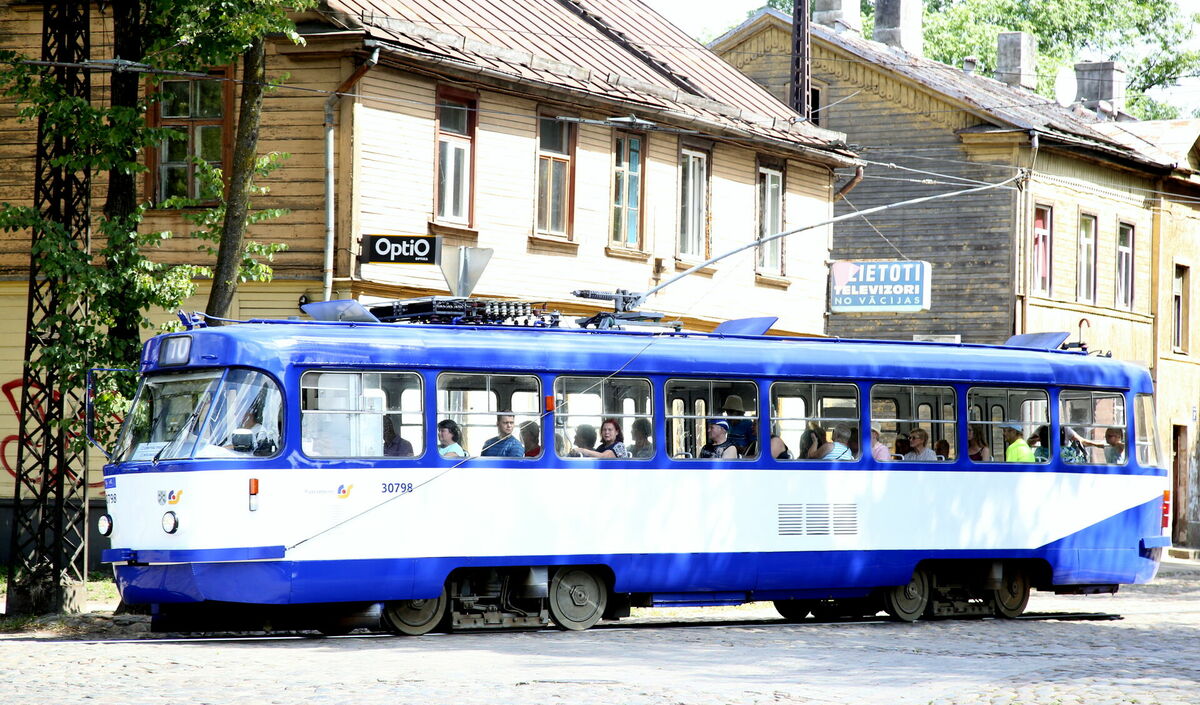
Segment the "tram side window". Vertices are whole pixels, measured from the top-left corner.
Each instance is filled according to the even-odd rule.
[[[274,456],[279,452],[282,435],[282,399],[277,385],[263,373],[242,369],[231,369],[227,374],[216,397],[211,416],[204,429],[202,443],[197,446],[195,458],[211,458],[235,455]]]
[[[424,453],[424,420],[421,377],[414,373],[397,373],[345,371],[327,372],[310,371],[301,377],[302,447],[305,454],[314,457],[413,457]]]
[[[1138,463],[1144,466],[1162,467],[1161,461],[1163,457],[1159,449],[1159,441],[1155,421],[1154,397],[1150,394],[1137,394],[1135,398],[1136,445]]]
[[[771,386],[771,434],[772,452],[781,460],[853,460],[860,456],[862,443],[859,437],[860,419],[857,386],[850,384],[838,384],[783,382]]]
[[[463,373],[443,373],[437,378],[438,421],[450,420],[458,428],[460,435],[459,445],[468,456],[535,458],[541,456],[543,447],[540,380],[534,375],[506,375]],[[512,423],[510,432],[508,424],[510,417]]]
[[[729,380],[676,380],[667,380],[665,388],[668,414],[667,421],[667,451],[672,458],[709,458],[728,457],[749,459],[758,457],[758,435],[757,416],[758,402],[757,387],[753,382]]]
[[[556,451],[560,457],[578,457],[603,459],[626,458],[648,458],[654,456],[652,401],[650,381],[645,379],[596,377],[559,377],[554,384],[556,403],[554,430]]]
[[[973,412],[968,427],[968,456],[976,462],[1049,462],[1054,447],[1049,418],[1049,398],[1044,390],[1010,388],[972,387],[966,395],[969,409],[989,409],[988,419],[981,419]]]
[[[872,425],[880,428],[880,441],[892,450],[891,460],[938,462],[954,460],[958,456],[956,428],[956,401],[954,389],[950,387],[907,385],[875,385],[871,391],[871,411]]]
[[[1127,461],[1127,425],[1125,398],[1121,393],[1086,390],[1065,389],[1060,392],[1060,422],[1063,427],[1063,460],[1073,463],[1124,465]]]

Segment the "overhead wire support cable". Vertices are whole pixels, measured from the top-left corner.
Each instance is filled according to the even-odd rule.
[[[751,248],[755,248],[772,241],[815,228],[880,212],[941,199],[966,195],[1004,187],[1024,177],[1024,169],[1022,172],[1003,181],[967,189],[917,198],[867,209],[828,219],[771,235],[740,246],[702,262],[682,272],[665,282],[648,290],[633,300],[632,304],[635,308],[644,304],[648,298],[668,286],[692,274],[721,260]]]

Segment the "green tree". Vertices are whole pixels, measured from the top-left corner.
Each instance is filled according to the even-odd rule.
[[[207,268],[193,265],[171,267],[152,261],[147,252],[171,234],[141,232],[142,219],[149,204],[137,201],[136,178],[146,170],[139,157],[146,148],[173,137],[169,131],[148,127],[145,113],[155,93],[143,94],[143,81],[160,69],[193,70],[230,63],[249,51],[261,56],[264,35],[279,33],[300,41],[286,11],[310,7],[313,0],[112,0],[114,65],[110,105],[104,107],[68,97],[48,73],[14,52],[0,52],[0,93],[17,105],[21,120],[44,120],[57,135],[73,135],[76,152],[61,158],[62,165],[110,175],[103,215],[93,227],[104,236],[99,251],[87,252],[64,228],[27,206],[0,203],[0,229],[39,234],[36,252],[45,275],[54,279],[62,303],[87,302],[89,318],[62,328],[70,332],[48,342],[35,364],[59,368],[75,386],[81,386],[88,366],[129,367],[136,365],[142,329],[150,326],[148,312],[157,309],[174,310],[195,291],[194,277],[210,274]],[[271,271],[259,258],[269,259],[281,246],[243,243],[246,226],[280,211],[250,212],[249,197],[264,190],[254,187],[254,173],[264,174],[278,162],[278,156],[258,160],[253,142],[245,142],[229,180],[239,187],[229,201],[210,211],[233,225],[224,227],[218,240],[225,246],[225,231],[232,232],[229,258],[244,267],[228,277],[227,288],[241,279],[268,279]],[[249,118],[244,107],[241,118],[257,127],[261,96],[266,77],[255,70],[252,90],[242,92],[251,94]],[[118,412],[130,388],[117,389],[111,386],[99,395],[97,413]],[[201,227],[200,235],[211,240],[212,230]],[[240,198],[239,211],[229,207]]]
[[[205,66],[224,65],[240,59],[243,69],[237,129],[212,284],[206,314],[222,318],[227,315],[239,282],[247,277],[240,265],[246,260],[245,237],[247,224],[257,221],[250,213],[250,199],[257,192],[252,179],[260,165],[257,148],[263,98],[267,88],[265,41],[266,35],[282,33],[296,43],[303,43],[287,13],[312,7],[315,0],[147,0],[160,9],[158,17],[170,22],[175,43],[160,42],[155,48],[164,57],[162,63],[169,67],[194,70]],[[252,278],[263,278],[264,272],[260,267]]]
[[[1200,14],[1185,14],[1174,0],[925,0],[924,47],[926,57],[955,66],[970,55],[979,61],[979,72],[989,76],[995,70],[997,34],[1006,31],[1027,31],[1038,38],[1038,93],[1048,96],[1054,95],[1054,80],[1059,69],[1068,68],[1085,57],[1122,61],[1128,70],[1128,111],[1144,120],[1177,117],[1181,109],[1147,96],[1150,90],[1174,85],[1179,78],[1200,72],[1200,51],[1185,48],[1193,40]],[[873,23],[873,0],[861,0],[865,35],[870,36]],[[769,0],[770,5],[790,14],[793,6],[792,0]]]

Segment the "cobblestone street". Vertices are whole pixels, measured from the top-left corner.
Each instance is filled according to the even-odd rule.
[[[1064,597],[1034,593],[1029,610],[1034,613],[1099,612],[1123,615],[1120,620],[984,620],[786,625],[766,603],[734,609],[648,611],[615,625],[578,633],[556,631],[468,633],[410,638],[369,635],[325,639],[288,636],[228,639],[173,638],[127,632],[142,625],[136,620],[115,629],[121,635],[87,639],[33,634],[0,637],[0,701],[6,704],[119,702],[141,703],[480,703],[661,703],[682,704],[739,703],[1073,705],[1193,705],[1200,701],[1200,565],[1166,563],[1153,585],[1124,588],[1118,596]]]

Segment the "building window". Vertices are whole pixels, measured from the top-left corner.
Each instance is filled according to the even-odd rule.
[[[537,232],[560,236],[569,236],[570,193],[572,160],[571,155],[571,124],[547,117],[539,118]]]
[[[681,201],[680,224],[678,248],[680,256],[701,259],[707,257],[708,185],[708,155],[702,152],[686,149],[681,154]]]
[[[611,237],[613,246],[643,250],[641,220],[643,157],[644,138],[640,135],[617,131],[614,153],[612,226]]]
[[[230,117],[232,113],[233,93],[229,72],[215,73],[213,79],[172,79],[163,81],[158,90],[160,99],[155,105],[158,126],[170,130],[173,136],[163,140],[158,149],[155,173],[158,200],[181,197],[212,201],[221,198],[216,185],[207,185],[198,176],[195,160],[203,161],[227,174],[232,142]]]
[[[476,120],[475,102],[470,100],[447,96],[440,96],[437,109],[438,127],[436,218],[443,221],[464,224],[470,224],[472,208],[472,171]]]
[[[1095,303],[1096,280],[1095,276],[1096,266],[1096,216],[1081,213],[1079,221],[1077,259],[1077,289],[1076,296],[1078,301],[1084,303]]]
[[[1048,206],[1035,206],[1032,255],[1033,275],[1033,293],[1045,296],[1050,296],[1052,292],[1052,253],[1053,209]]]
[[[1182,265],[1176,265],[1173,279],[1172,332],[1173,349],[1178,352],[1186,352],[1188,348],[1189,283],[1189,267]]]
[[[783,230],[783,172],[778,169],[759,167],[758,174],[758,220],[759,226],[758,239],[762,240]],[[769,241],[758,248],[758,270],[766,274],[783,275],[783,245],[782,238]]]
[[[1134,242],[1135,230],[1133,225],[1125,223],[1120,223],[1118,229],[1117,251],[1116,258],[1116,305],[1120,308],[1131,309],[1134,301]]]

